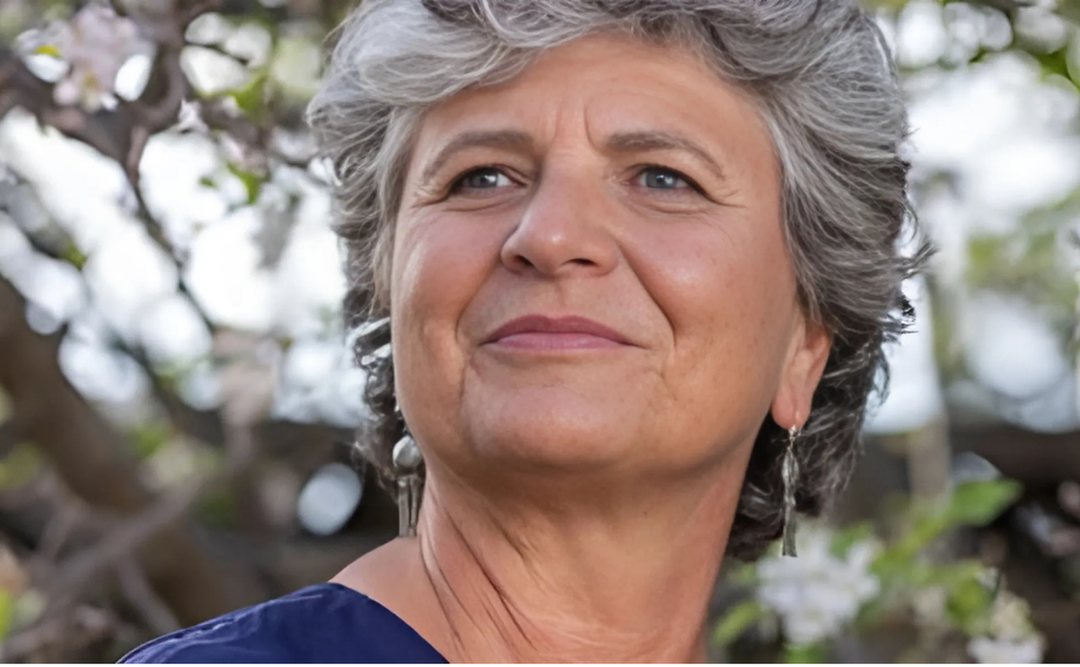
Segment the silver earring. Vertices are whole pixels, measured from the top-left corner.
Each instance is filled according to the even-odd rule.
[[[801,429],[792,424],[788,432],[788,443],[782,460],[783,500],[783,521],[782,554],[786,556],[796,557],[795,535],[797,530],[795,512],[795,490],[798,473],[798,464],[794,455],[794,446]]]
[[[392,460],[397,478],[397,500],[399,515],[399,537],[415,537],[423,484],[420,474],[420,466],[423,461],[422,455],[416,442],[410,435],[407,434],[395,444],[392,454]]]

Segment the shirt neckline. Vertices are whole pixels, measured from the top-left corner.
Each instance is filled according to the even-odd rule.
[[[357,590],[337,582],[324,582],[313,587],[320,588],[341,592],[348,596],[355,596],[373,606],[392,619],[404,631],[416,639],[423,649],[429,652],[436,658],[435,662],[448,663],[449,662],[435,647],[414,628],[394,612],[373,598]]]

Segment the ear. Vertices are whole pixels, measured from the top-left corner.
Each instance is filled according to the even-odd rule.
[[[788,352],[771,408],[771,413],[775,422],[786,430],[792,426],[801,428],[809,416],[814,393],[820,381],[832,347],[832,334],[822,325],[811,321],[804,315],[800,314],[795,325]]]

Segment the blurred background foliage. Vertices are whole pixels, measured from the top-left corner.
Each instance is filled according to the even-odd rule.
[[[395,506],[351,452],[351,429],[363,418],[362,375],[351,364],[337,312],[343,289],[324,166],[302,121],[304,106],[318,85],[326,44],[353,0],[0,0],[0,652],[5,661],[103,661],[155,635],[328,578],[355,557],[395,535]],[[713,602],[715,659],[813,661],[1080,660],[1080,396],[1077,389],[1080,254],[1080,0],[868,0],[899,62],[912,109],[912,198],[923,225],[940,249],[930,274],[908,286],[919,314],[915,333],[893,351],[892,392],[868,425],[866,458],[831,521],[805,530],[804,558],[727,565]]]

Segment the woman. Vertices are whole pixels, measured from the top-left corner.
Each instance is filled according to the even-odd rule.
[[[339,179],[340,231],[347,247],[350,288],[346,308],[360,360],[370,373],[367,398],[373,417],[360,436],[368,459],[396,483],[404,536],[358,559],[332,581],[159,640],[131,654],[129,661],[683,662],[703,659],[706,605],[724,553],[752,559],[783,533],[792,554],[793,510],[818,515],[844,486],[854,464],[868,395],[883,368],[882,345],[900,332],[907,310],[899,286],[923,256],[903,258],[896,248],[906,213],[906,164],[897,153],[907,125],[895,74],[875,23],[850,0],[366,0],[343,28],[327,78],[310,115]]]

